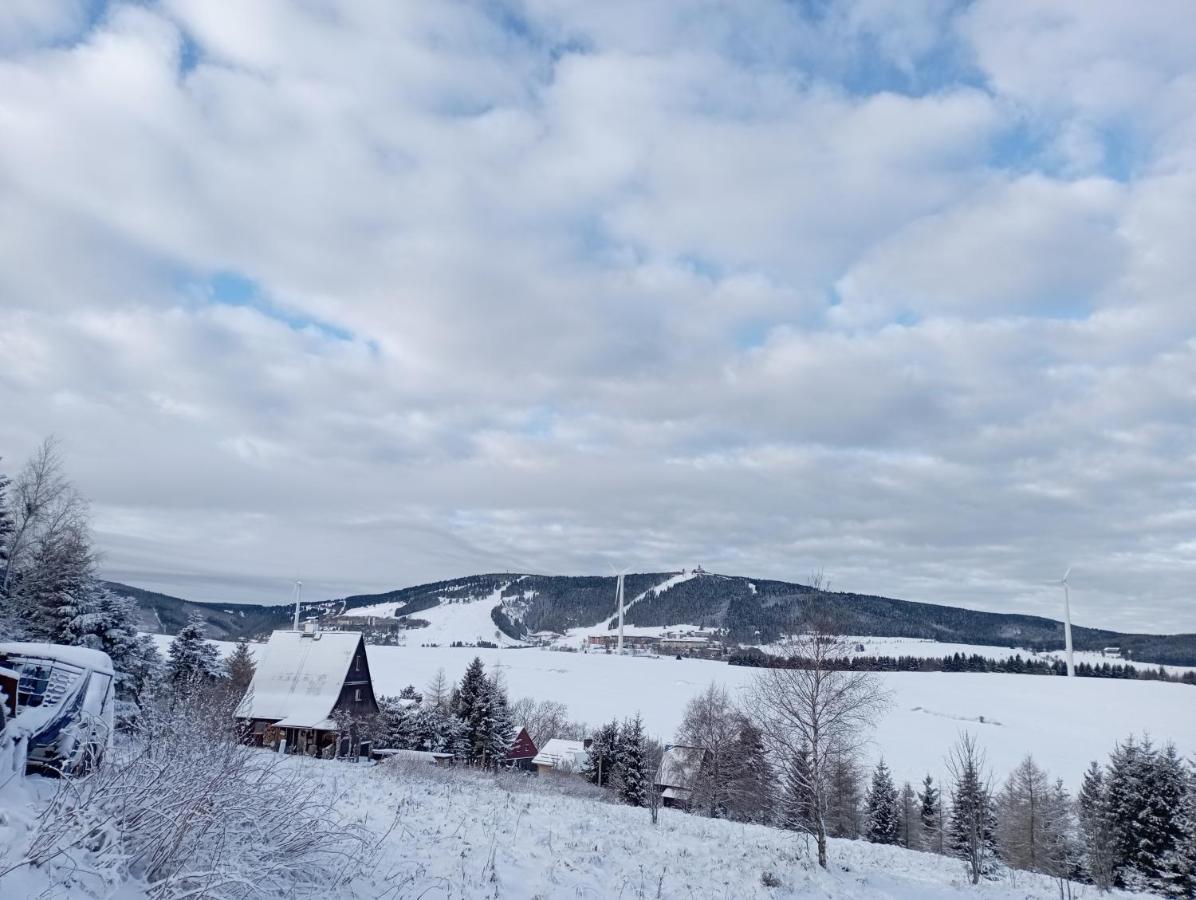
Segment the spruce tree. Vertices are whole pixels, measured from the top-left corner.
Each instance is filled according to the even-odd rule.
[[[922,849],[922,843],[918,798],[917,794],[909,782],[905,782],[900,792],[898,801],[899,817],[899,844],[908,849]]]
[[[236,644],[233,651],[224,662],[224,668],[226,676],[229,680],[231,692],[242,697],[250,688],[256,668],[247,640],[243,639]]]
[[[1176,818],[1178,835],[1175,846],[1165,855],[1159,885],[1160,891],[1167,896],[1181,898],[1196,898],[1196,765],[1185,772],[1183,795]]]
[[[871,842],[885,844],[898,844],[900,835],[900,821],[898,807],[898,795],[887,767],[882,758],[874,771],[865,803],[866,817],[865,837]]]
[[[737,735],[730,752],[730,778],[727,786],[728,804],[727,813],[730,818],[740,821],[764,823],[771,819],[772,796],[775,788],[772,770],[768,761],[762,731],[745,717],[740,716]]]
[[[483,765],[489,768],[497,767],[502,764],[510,750],[514,740],[514,726],[505,689],[496,677],[487,680],[484,700],[485,704],[485,714],[482,727]]]
[[[1111,819],[1104,771],[1094,760],[1084,775],[1078,799],[1078,813],[1083,846],[1081,862],[1093,883],[1101,892],[1112,889],[1117,863],[1115,830]]]
[[[167,676],[176,689],[187,690],[192,686],[216,678],[219,673],[218,655],[216,649],[206,641],[203,618],[199,612],[192,612],[188,624],[181,629],[170,645],[168,653]]]
[[[991,794],[982,756],[972,735],[964,733],[953,750],[949,763],[952,776],[952,806],[948,826],[948,845],[952,854],[966,861],[973,884],[992,872],[995,858],[994,821]]]
[[[846,754],[838,754],[830,761],[828,767],[828,783],[826,789],[826,824],[828,836],[853,839],[860,837],[863,828],[861,820],[861,776],[854,761]]]
[[[919,813],[923,838],[923,849],[934,852],[943,852],[940,792],[935,788],[932,776],[927,773],[922,784],[922,790],[918,793]]]
[[[487,722],[490,713],[488,680],[480,657],[475,657],[468,667],[458,688],[454,691],[451,702],[452,710],[463,725],[463,734],[465,746],[465,757],[470,763],[480,764],[484,761],[486,752]]]
[[[601,787],[607,786],[613,773],[619,742],[619,727],[617,721],[613,720],[602,727],[593,735],[581,773],[587,780]]]
[[[808,833],[812,830],[812,819],[814,807],[814,790],[809,762],[809,749],[801,746],[783,772],[782,796],[780,812],[780,824],[785,828]]]
[[[614,773],[620,795],[625,802],[633,806],[645,806],[650,788],[650,778],[646,765],[646,750],[642,719],[638,713],[634,718],[626,720],[620,730]]]

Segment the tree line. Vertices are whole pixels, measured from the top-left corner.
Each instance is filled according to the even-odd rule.
[[[879,672],[962,672],[1067,676],[1066,663],[1057,659],[1045,660],[1022,657],[1019,653],[1011,657],[995,659],[976,654],[956,653],[942,657],[898,656],[845,656],[825,661],[827,665],[846,671]],[[1196,671],[1171,673],[1163,666],[1148,668],[1122,663],[1098,663],[1080,662],[1075,665],[1076,677],[1158,681],[1196,685]],[[728,664],[742,666],[802,668],[810,662],[799,657],[775,655],[756,650],[736,653],[728,657]]]

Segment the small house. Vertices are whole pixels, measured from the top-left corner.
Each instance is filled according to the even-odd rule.
[[[548,740],[531,761],[538,775],[553,774],[570,774],[580,771],[585,764],[588,755],[587,742],[555,738]]]
[[[667,807],[688,808],[691,798],[693,785],[706,762],[708,752],[702,748],[682,745],[672,745],[665,748],[654,784],[662,796],[662,805]]]
[[[525,771],[532,771],[534,767],[533,759],[538,755],[538,750],[527,731],[525,727],[517,727],[514,732],[512,747],[504,758],[502,765],[508,768],[513,768]]]
[[[285,630],[273,632],[258,662],[249,690],[234,714],[246,726],[251,743],[295,753],[325,756],[335,753],[340,727],[337,720],[358,720],[377,714],[378,708],[372,684],[364,640],[360,633],[319,631],[310,626],[303,631]]]

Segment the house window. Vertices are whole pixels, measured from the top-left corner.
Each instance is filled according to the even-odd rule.
[[[362,702],[362,693],[360,687],[355,690],[355,702]]]
[[[360,671],[360,667],[361,659],[360,655],[356,655],[354,662],[354,667],[355,671]]]

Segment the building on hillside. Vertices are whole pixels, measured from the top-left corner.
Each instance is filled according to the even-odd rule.
[[[404,630],[406,626],[403,622],[395,618],[381,616],[344,614],[323,620],[323,625],[328,628],[343,630],[367,630],[371,629],[395,631]]]
[[[663,805],[667,807],[688,808],[691,798],[693,785],[700,773],[709,755],[703,748],[679,745],[666,746],[655,781],[656,789],[660,792]]]
[[[276,749],[283,745],[285,752],[324,756],[338,755],[346,749],[336,747],[341,730],[338,721],[359,720],[378,713],[363,636],[356,632],[319,631],[309,625],[302,631],[285,630],[273,632],[258,662],[250,688],[234,713],[246,727],[249,740],[255,744]]]
[[[659,640],[659,650],[664,653],[685,655],[705,651],[710,648],[712,643],[709,638],[701,637],[673,637]]]
[[[503,761],[503,767],[512,768],[531,772],[534,768],[533,760],[538,754],[538,749],[525,728],[521,726],[514,729],[514,737],[512,746]]]
[[[625,635],[623,643],[625,649],[654,649],[660,644],[660,640],[657,636],[637,635]],[[618,645],[618,634],[613,632],[609,634],[595,635],[590,635],[587,641],[590,647],[602,649],[615,649]]]
[[[547,741],[543,746],[531,761],[538,775],[553,774],[572,774],[580,771],[586,762],[588,742],[554,738]]]
[[[1112,657],[1121,658],[1121,647],[1104,647],[1101,651],[1102,657]]]

